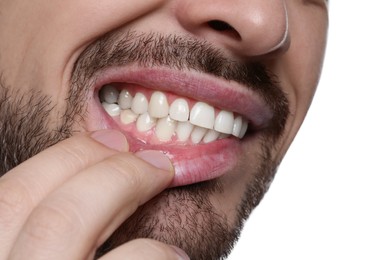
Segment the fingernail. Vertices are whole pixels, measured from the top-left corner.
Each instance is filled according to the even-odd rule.
[[[121,132],[114,130],[98,130],[100,131],[93,132],[91,135],[92,138],[102,144],[112,149],[122,152],[128,151],[129,149],[128,143],[126,138]]]
[[[178,260],[190,260],[189,256],[181,249],[175,246],[171,246],[172,248],[176,253],[178,257]]]
[[[162,152],[161,151],[149,150],[144,150],[136,153],[135,155],[145,161],[158,168],[168,171],[173,171],[173,167],[171,162],[167,156]]]

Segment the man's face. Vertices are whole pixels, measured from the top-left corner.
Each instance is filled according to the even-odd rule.
[[[51,145],[78,132],[93,131],[108,128],[118,129],[128,137],[131,152],[142,150],[159,150],[167,153],[174,165],[176,174],[171,188],[146,204],[124,223],[100,249],[101,254],[120,244],[137,237],[150,237],[181,247],[194,259],[213,259],[227,254],[238,234],[243,221],[259,202],[271,183],[277,167],[298,130],[308,109],[318,81],[324,52],[327,26],[327,2],[320,0],[231,1],[221,0],[206,1],[174,0],[79,1],[41,0],[0,0],[0,115],[2,144],[0,174],[4,174],[13,167]]]

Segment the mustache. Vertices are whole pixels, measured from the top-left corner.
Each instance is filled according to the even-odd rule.
[[[235,81],[253,90],[261,95],[273,111],[274,119],[271,125],[272,133],[278,135],[282,132],[289,113],[288,99],[279,84],[278,78],[261,63],[252,61],[240,62],[226,56],[224,52],[205,40],[201,40],[185,35],[164,35],[157,33],[147,33],[132,31],[115,31],[105,35],[89,45],[80,55],[75,64],[72,74],[69,101],[72,102],[72,95],[79,95],[89,89],[85,87],[93,84],[95,75],[107,68],[136,64],[146,68],[163,67],[180,71],[191,70],[207,74],[230,81]]]

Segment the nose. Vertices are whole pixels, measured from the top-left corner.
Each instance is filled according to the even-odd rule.
[[[250,57],[262,55],[275,51],[288,43],[288,18],[285,4],[285,0],[181,0],[176,9],[176,15],[182,27],[191,33],[228,49],[232,52],[239,55]]]

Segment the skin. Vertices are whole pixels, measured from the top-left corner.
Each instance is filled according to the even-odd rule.
[[[49,98],[48,102],[54,105],[47,117],[46,128],[51,130],[56,128],[67,105],[66,100],[75,63],[85,49],[104,35],[119,30],[134,30],[144,32],[157,32],[163,35],[173,34],[184,35],[206,41],[232,60],[244,63],[259,62],[277,77],[281,91],[287,96],[289,112],[283,127],[283,132],[271,146],[270,153],[273,169],[279,164],[300,127],[308,110],[318,82],[325,48],[327,25],[327,2],[319,0],[307,1],[268,1],[262,0],[236,1],[230,0],[198,1],[182,0],[112,1],[72,0],[68,1],[52,0],[0,0],[0,38],[5,40],[0,41],[0,71],[3,93],[7,88],[10,98],[37,91]],[[93,258],[96,250],[129,217],[136,213],[137,208],[151,200],[169,186],[174,174],[174,168],[162,153],[130,153],[126,139],[121,133],[111,130],[102,130],[89,122],[94,120],[85,116],[72,121],[70,133],[64,133],[59,139],[35,151],[37,155],[22,159],[23,163],[9,170],[0,180],[0,231],[2,229],[0,259],[42,258],[61,259]],[[233,170],[218,180],[223,191],[209,194],[210,203],[218,214],[223,215],[229,226],[239,225],[237,208],[254,176],[259,163],[256,151],[263,149],[260,142],[254,142],[241,157]],[[136,259],[186,259],[184,253],[167,241],[159,242],[153,239],[134,239],[110,251],[102,259],[119,259],[124,256]],[[234,29],[219,31],[206,23],[217,20],[222,21]],[[264,185],[273,179],[271,175]]]

